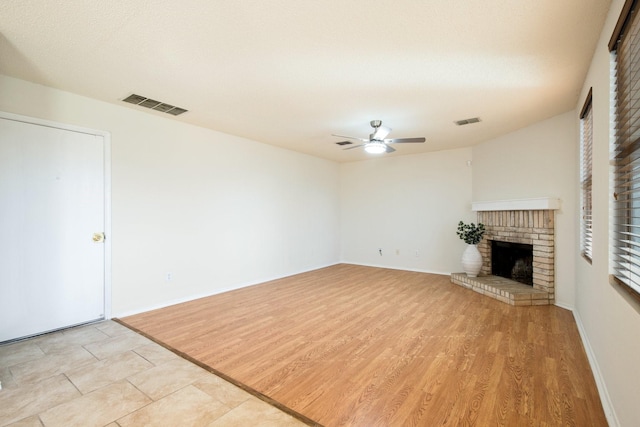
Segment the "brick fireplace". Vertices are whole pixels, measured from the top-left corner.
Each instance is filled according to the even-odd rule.
[[[454,273],[450,276],[452,282],[512,305],[543,305],[552,304],[555,300],[555,210],[559,208],[559,200],[550,198],[490,202],[473,202],[473,210],[477,212],[477,222],[484,224],[486,231],[483,239],[478,246],[483,258],[482,270],[477,278],[470,278],[464,273]],[[531,245],[533,258],[532,286],[502,277],[492,275],[491,241]]]

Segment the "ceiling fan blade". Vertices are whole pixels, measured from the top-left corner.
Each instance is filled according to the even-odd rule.
[[[375,132],[373,133],[372,138],[374,140],[384,140],[388,135],[391,131],[392,129],[386,126],[380,125],[380,126],[376,128]]]
[[[342,150],[349,150],[360,147],[364,146],[366,144],[359,144],[361,145],[356,145],[348,147],[349,148],[345,148]]]
[[[423,137],[419,137],[415,138],[403,138],[387,139],[383,141],[388,144],[399,143],[423,143],[427,140]]]
[[[386,153],[391,153],[396,151],[397,150],[392,147],[387,145],[386,148]]]
[[[332,136],[354,140],[356,140],[364,142],[369,142],[369,139],[360,138],[356,137],[346,136],[342,135],[332,134]]]

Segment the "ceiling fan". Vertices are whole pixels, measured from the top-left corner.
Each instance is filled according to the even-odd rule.
[[[370,124],[374,130],[370,135],[368,139],[332,134],[334,136],[364,142],[361,144],[346,148],[343,150],[347,150],[362,147],[369,153],[378,154],[385,152],[390,153],[397,151],[388,144],[403,143],[425,143],[425,137],[411,138],[405,138],[385,139],[392,129],[382,125],[382,120],[372,120]]]

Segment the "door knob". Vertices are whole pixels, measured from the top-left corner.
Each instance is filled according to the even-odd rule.
[[[94,233],[92,237],[93,242],[100,243],[98,242],[103,242],[105,238],[105,236],[103,232],[97,232],[99,233]]]

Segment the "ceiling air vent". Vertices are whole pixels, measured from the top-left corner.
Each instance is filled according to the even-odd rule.
[[[167,113],[175,116],[179,115],[188,111],[188,110],[168,104],[148,98],[136,94],[132,94],[121,101],[133,104],[152,109],[161,112]]]
[[[480,118],[476,117],[475,118],[471,118],[462,120],[455,121],[454,123],[459,126],[461,126],[476,123],[480,122]]]
[[[341,146],[348,145],[352,144],[352,142],[348,141],[344,140],[346,141],[336,142],[336,144]]]

